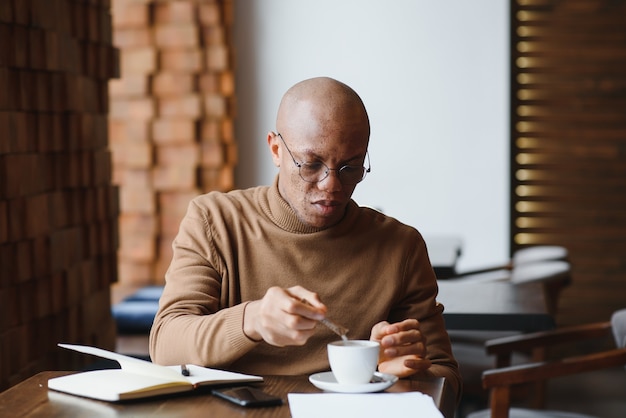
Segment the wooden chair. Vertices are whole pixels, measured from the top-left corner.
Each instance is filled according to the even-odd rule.
[[[537,409],[511,408],[511,389],[517,385],[529,383],[545,382],[549,379],[602,369],[626,365],[626,308],[614,313],[610,321],[580,326],[563,328],[551,331],[516,336],[491,341],[486,344],[487,352],[496,356],[498,368],[483,372],[483,384],[490,392],[490,408],[469,414],[467,418],[587,418],[590,416],[575,413]],[[614,337],[616,348],[587,354],[567,357],[552,361],[542,361],[523,365],[507,366],[514,351],[533,351],[538,358],[543,356],[546,349],[562,344],[579,344],[586,340],[596,340],[610,336]]]
[[[510,281],[517,285],[522,285],[526,283],[538,282],[542,284],[547,311],[553,316],[556,316],[558,309],[558,304],[561,292],[572,283],[571,264],[566,261],[553,260],[551,261],[539,261],[531,263],[527,263],[516,266],[511,273]]]
[[[488,391],[483,388],[482,381],[482,373],[486,370],[498,367],[497,359],[484,351],[486,342],[493,339],[519,335],[518,331],[449,330],[453,353],[459,364],[464,384],[464,394],[462,408],[482,408],[488,403]],[[517,285],[522,286],[527,283],[541,283],[543,290],[546,309],[552,316],[556,316],[561,291],[571,283],[571,265],[565,261],[542,261],[538,262],[518,265],[510,272],[508,280]],[[527,362],[528,358],[525,353],[515,353],[514,364]],[[526,396],[526,392],[522,391],[520,396]],[[541,391],[540,384],[536,390]]]
[[[569,255],[567,248],[556,245],[536,245],[522,248],[514,252],[510,260],[505,263],[488,266],[459,273],[447,279],[452,280],[463,280],[486,281],[509,280],[513,271],[517,268],[536,263],[548,261],[568,261]]]

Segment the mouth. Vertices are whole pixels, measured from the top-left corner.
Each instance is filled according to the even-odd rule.
[[[341,202],[334,200],[320,200],[313,202],[314,206],[325,215],[330,215],[332,214],[341,207]]]

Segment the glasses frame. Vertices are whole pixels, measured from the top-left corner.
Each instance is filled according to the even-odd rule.
[[[367,167],[365,165],[361,166],[352,165],[346,164],[338,168],[330,168],[322,161],[317,162],[316,164],[321,164],[325,169],[322,177],[314,181],[308,180],[302,176],[302,167],[306,164],[313,164],[306,162],[299,162],[297,161],[287,145],[281,133],[277,132],[276,135],[280,137],[288,152],[297,168],[298,168],[299,174],[303,181],[310,183],[318,183],[324,180],[329,176],[331,171],[337,171],[337,176],[340,182],[345,185],[355,185],[363,181],[368,173],[371,172],[371,166],[368,151],[366,151]],[[347,183],[343,181],[341,176],[342,170],[347,168],[363,168],[363,174],[361,178],[354,183]]]

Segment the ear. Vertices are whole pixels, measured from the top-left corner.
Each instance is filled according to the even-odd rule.
[[[270,131],[267,135],[267,141],[272,157],[273,162],[276,167],[280,167],[280,150],[281,148],[279,143],[280,139],[276,132]]]

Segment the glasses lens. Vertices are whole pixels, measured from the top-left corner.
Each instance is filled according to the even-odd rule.
[[[315,183],[325,178],[328,174],[328,167],[324,164],[320,162],[313,163],[300,163],[300,175],[305,181]]]
[[[364,166],[351,166],[347,165],[342,167],[339,171],[339,177],[340,181],[344,184],[356,184],[360,182],[364,177],[366,171]]]
[[[324,164],[320,162],[316,163],[304,163],[300,164],[300,177],[307,182],[316,183],[325,179],[329,174],[331,170]],[[367,171],[364,166],[351,166],[347,165],[339,168],[338,176],[341,183],[346,184],[356,184],[363,180]]]

